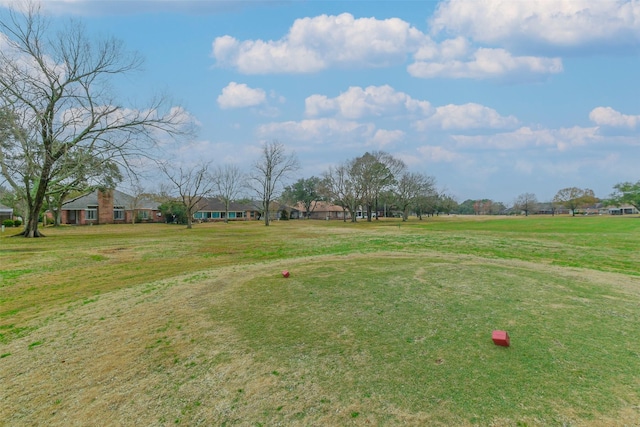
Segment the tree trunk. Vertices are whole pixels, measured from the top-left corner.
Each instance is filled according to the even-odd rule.
[[[265,217],[264,222],[265,220],[265,226],[269,226],[270,224],[270,218],[269,220],[270,213],[268,209],[265,209]]]
[[[45,167],[42,172],[40,181],[39,181],[36,193],[34,197],[27,196],[28,212],[28,218],[26,222],[25,228],[21,235],[27,238],[44,237],[44,235],[38,231],[38,226],[39,214],[43,206],[45,197],[46,189],[48,185],[48,179],[41,177],[47,177],[49,169]]]
[[[267,200],[263,200],[264,213],[265,217],[264,220],[265,226],[269,226],[270,224],[270,209],[269,211],[270,203],[270,199],[265,199]]]
[[[44,235],[38,230],[39,208],[34,214],[33,209],[30,209],[29,215],[24,231],[19,235],[27,238],[44,237]]]

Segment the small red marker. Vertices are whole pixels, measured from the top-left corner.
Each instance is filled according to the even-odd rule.
[[[288,278],[290,275],[289,271],[286,270],[282,271],[282,273],[283,277]]]
[[[507,332],[506,331],[498,330],[494,330],[492,334],[492,339],[494,343],[495,344],[499,346],[509,347],[510,345],[510,338]]]

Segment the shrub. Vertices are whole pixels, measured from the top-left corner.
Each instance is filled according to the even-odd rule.
[[[7,219],[2,222],[2,224],[3,226],[8,227],[13,227],[14,225],[14,221],[10,219]]]
[[[19,227],[22,223],[22,221],[20,220],[15,220],[14,222],[14,226],[17,227]]]

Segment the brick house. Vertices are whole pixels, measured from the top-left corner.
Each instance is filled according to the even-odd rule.
[[[214,221],[223,221],[226,219],[233,221],[241,221],[256,220],[260,218],[260,212],[254,205],[231,202],[229,206],[228,219],[226,216],[225,206],[222,200],[215,198],[206,198],[201,201],[198,211],[194,213],[193,217],[195,221],[207,222]]]
[[[61,223],[79,225],[131,223],[135,215],[136,221],[147,222],[164,222],[164,218],[159,209],[159,203],[148,199],[138,199],[117,190],[96,190],[62,204]]]
[[[332,220],[336,219],[341,220],[350,219],[351,215],[347,209],[346,211],[343,207],[322,201],[313,201],[310,207],[309,219]],[[299,213],[299,218],[305,218],[305,208],[303,203],[299,203],[294,207]]]

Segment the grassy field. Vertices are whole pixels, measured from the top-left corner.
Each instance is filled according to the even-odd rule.
[[[0,425],[107,425],[326,426],[331,425],[640,426],[640,218],[639,217],[438,217],[401,223],[397,220],[351,223],[319,221],[282,221],[265,228],[261,223],[200,224],[191,229],[167,225],[137,225],[48,228],[44,239],[0,238]],[[512,347],[495,347],[490,338],[493,329],[508,330]]]

